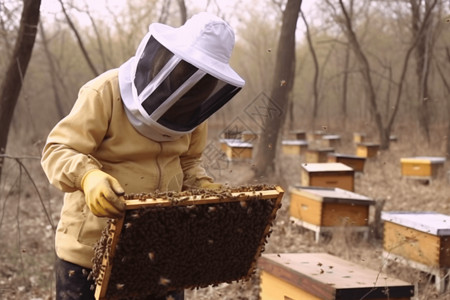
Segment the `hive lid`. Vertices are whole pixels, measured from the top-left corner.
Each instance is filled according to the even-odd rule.
[[[302,168],[309,172],[326,172],[347,171],[353,171],[353,168],[350,167],[342,163],[336,162],[338,163],[329,162],[325,162],[327,163],[302,163]]]
[[[382,212],[381,216],[382,220],[387,221],[428,233],[441,236],[445,236],[450,235],[450,216],[434,212],[417,212],[397,211],[392,212]]]
[[[414,157],[411,157],[401,158],[401,162],[408,163],[423,163],[440,164],[445,162],[445,157],[425,156],[418,156]]]
[[[333,203],[348,203],[355,204],[370,205],[375,204],[375,200],[360,194],[355,193],[347,190],[335,187],[334,188],[326,187],[320,187],[298,186],[298,185],[290,188],[290,192],[295,194],[302,195],[320,202]]]
[[[377,298],[384,299],[386,295],[382,294],[389,288],[389,294],[391,298],[409,297],[414,294],[414,286],[409,283],[389,276],[379,272],[326,253],[281,253],[279,254],[264,254],[259,258],[258,265],[261,269],[321,299],[370,299]]]
[[[306,145],[309,143],[305,140],[283,140],[282,143],[282,145]]]
[[[230,147],[241,148],[252,148],[253,146],[253,144],[252,143],[243,141],[239,139],[221,139],[220,142],[224,143]]]

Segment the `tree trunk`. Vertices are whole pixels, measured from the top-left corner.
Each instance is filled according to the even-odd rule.
[[[282,18],[282,25],[278,44],[278,48],[270,101],[274,101],[281,111],[281,113],[271,118],[267,118],[265,122],[263,132],[259,140],[257,147],[257,154],[255,157],[255,166],[256,170],[255,174],[258,178],[275,172],[275,163],[278,140],[278,136],[284,122],[288,101],[288,97],[292,89],[295,75],[295,37],[296,25],[302,1],[300,0],[288,0]]]
[[[24,0],[22,13],[19,30],[13,52],[3,81],[0,90],[0,180],[1,182],[2,167],[7,144],[8,136],[14,110],[18,100],[24,79],[31,56],[36,37],[40,14],[40,0]]]

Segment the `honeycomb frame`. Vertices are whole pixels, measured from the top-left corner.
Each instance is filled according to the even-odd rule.
[[[171,290],[191,289],[217,285],[221,283],[248,280],[255,271],[257,259],[262,253],[270,235],[272,225],[284,194],[283,189],[278,186],[257,185],[232,188],[218,192],[209,190],[195,190],[176,193],[136,194],[126,195],[126,212],[124,217],[114,220],[110,220],[95,248],[94,266],[90,276],[96,281],[95,296],[96,300],[111,299],[127,299],[147,295],[162,295]]]

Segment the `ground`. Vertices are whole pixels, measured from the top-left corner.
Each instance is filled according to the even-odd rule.
[[[53,299],[54,286],[52,264],[54,257],[52,227],[58,218],[61,201],[60,193],[49,186],[39,167],[38,161],[26,162],[28,172],[32,174],[31,180],[13,160],[8,165],[7,173],[3,177],[0,196],[0,235],[2,242],[2,251],[0,251],[0,299]],[[384,265],[381,259],[382,247],[382,238],[373,230],[368,240],[356,238],[345,232],[338,233],[320,243],[316,243],[312,232],[300,228],[289,221],[289,187],[300,184],[300,165],[305,160],[304,156],[285,155],[281,154],[277,161],[279,165],[280,175],[254,180],[251,161],[235,161],[227,163],[216,176],[216,180],[231,185],[249,184],[260,182],[280,185],[285,191],[284,197],[264,253],[273,253],[326,252],[371,268],[380,271]],[[450,203],[449,162],[446,162],[444,168],[437,178],[429,182],[408,179],[401,176],[400,167],[400,158],[406,156],[426,155],[431,156],[445,156],[439,151],[419,145],[413,146],[400,140],[393,143],[388,151],[380,151],[379,155],[373,158],[367,159],[364,172],[355,175],[355,192],[380,201],[385,199],[384,210],[433,211],[450,215]],[[250,280],[201,289],[186,291],[186,299],[259,299],[259,280],[257,272]],[[393,264],[383,269],[390,275],[409,282],[417,283],[419,287],[418,300],[433,299],[450,299],[450,291],[440,295],[436,293],[431,278],[416,270]],[[355,148],[351,145],[340,149],[345,153],[353,152]],[[31,183],[36,184],[36,190]]]

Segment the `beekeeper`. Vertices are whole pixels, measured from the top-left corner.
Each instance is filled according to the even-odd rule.
[[[200,164],[207,137],[207,119],[230,100],[244,86],[244,80],[230,67],[229,61],[235,41],[233,29],[224,20],[208,13],[199,13],[177,28],[158,23],[151,24],[135,55],[118,68],[106,72],[85,84],[81,89],[71,112],[52,129],[43,150],[42,166],[50,182],[65,193],[64,200],[55,240],[57,259],[55,267],[57,299],[93,299],[92,281],[86,280],[92,266],[93,246],[99,239],[108,219],[120,217],[124,211],[124,193],[150,193],[156,191],[178,191],[192,187],[217,188],[221,186],[212,181]],[[182,290],[171,295],[173,299],[184,299]]]

